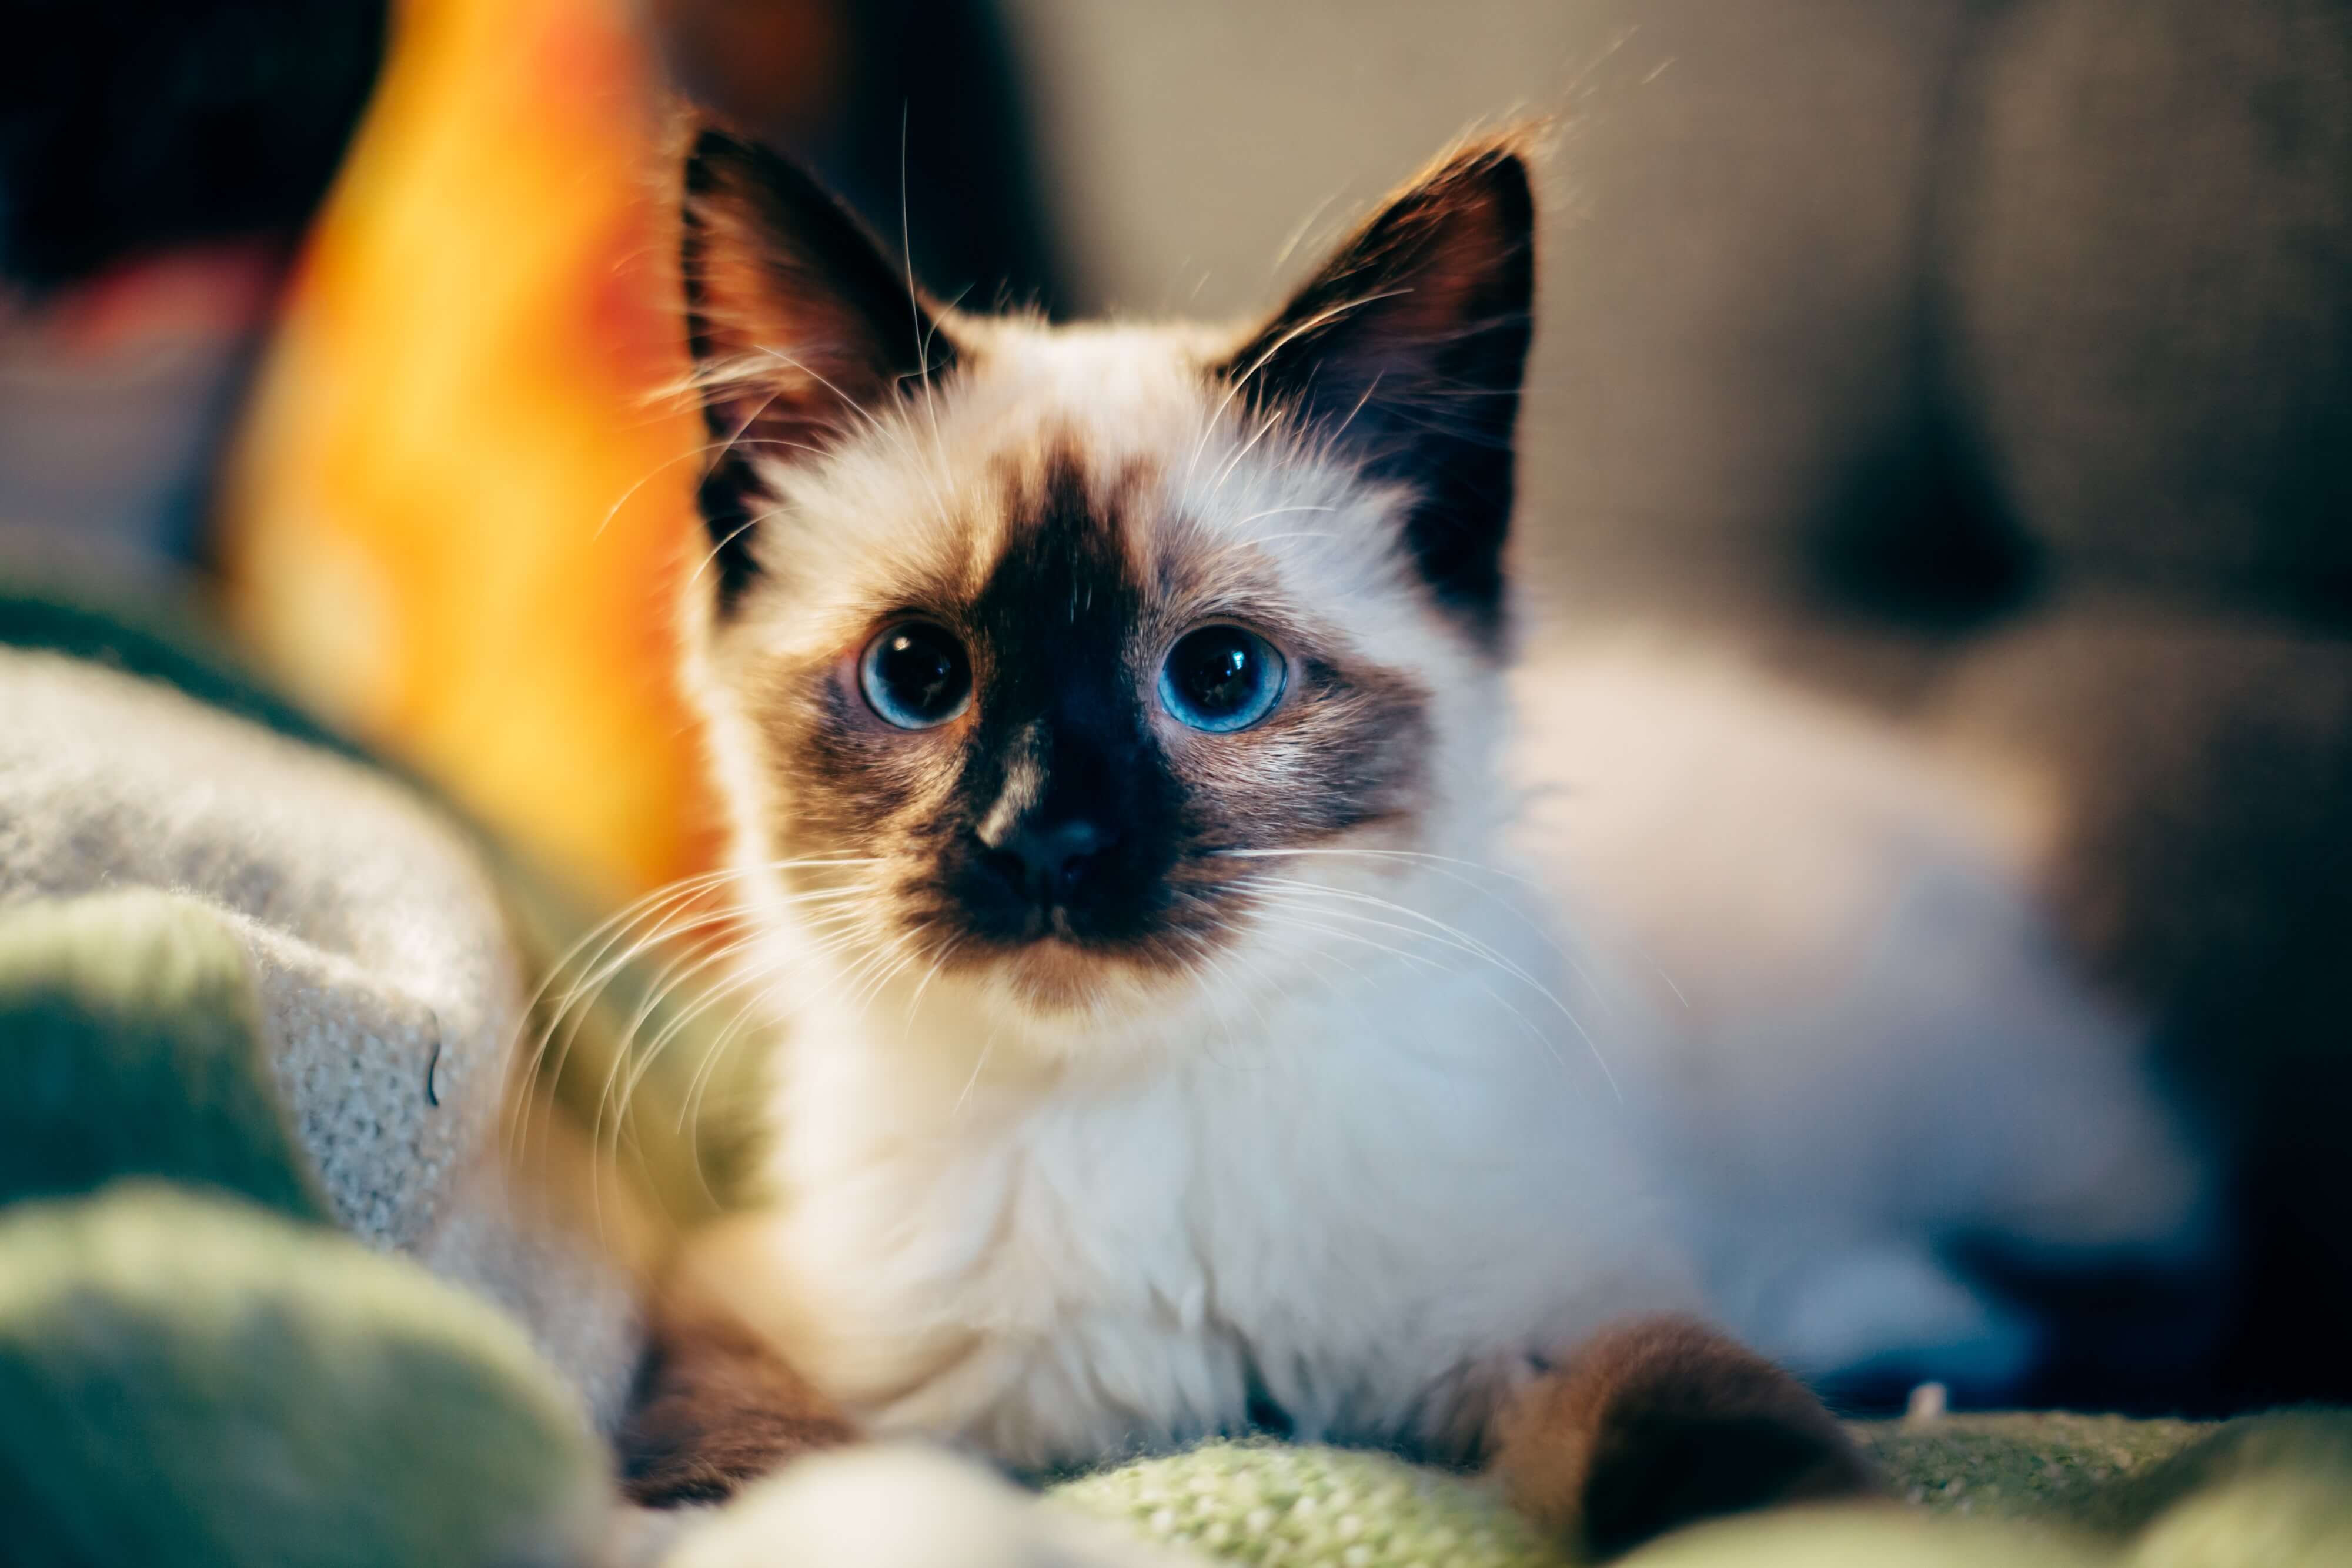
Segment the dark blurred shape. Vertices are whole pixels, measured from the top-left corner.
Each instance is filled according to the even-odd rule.
[[[298,235],[326,191],[371,93],[384,54],[388,8],[383,0],[15,0],[0,55],[0,275],[37,291],[83,279],[116,261],[185,245],[257,234]]]
[[[682,89],[753,134],[808,162],[896,250],[904,223],[919,282],[938,295],[978,308],[1035,304],[1050,308],[1062,299],[1067,271],[1042,198],[1026,95],[998,13],[981,0],[650,0],[647,10]]]
[[[2352,628],[2352,10],[2336,0],[2269,0],[2252,6],[2037,0],[1964,5],[1926,100],[1931,134],[1914,224],[1920,266],[1905,317],[1905,387],[1893,413],[1857,423],[1882,434],[1850,457],[1845,487],[1821,509],[1810,545],[1813,577],[1832,612],[1933,632],[1988,623],[2043,593],[2105,580],[2134,591],[2242,601],[2264,612]]]
[[[162,587],[200,556],[215,475],[268,327],[285,266],[285,246],[274,241],[184,253],[110,270],[102,282],[59,289],[48,312],[12,321],[0,315],[0,567],[33,568],[47,578],[78,578]]]
[[[1946,166],[1932,227],[1940,256],[1936,293],[1952,384],[2015,507],[2054,552],[2160,591],[2251,599],[2271,612],[2316,614],[2352,629],[2352,8],[2341,1],[2047,0],[1983,7],[1952,90],[1969,140]]]
[[[2250,1392],[2237,1380],[2242,1369],[2223,1366],[2238,1354],[2234,1337],[2244,1309],[2242,1274],[2231,1260],[2202,1259],[2198,1265],[2128,1260],[2087,1266],[2079,1259],[2041,1257],[1998,1237],[1978,1235],[1955,1238],[1945,1253],[1965,1276],[1995,1296],[2031,1308],[2042,1338],[2036,1372],[2012,1398],[2030,1406],[2074,1409],[2124,1409],[2153,1415],[2189,1410],[2219,1416],[2293,1397],[2276,1387]],[[1902,1408],[1909,1389],[1886,1387],[1876,1403],[1890,1410]]]
[[[1822,507],[1811,542],[1813,586],[1830,603],[1863,619],[1888,619],[1931,638],[1956,636],[1997,622],[2028,603],[2041,585],[2044,554],[1987,478],[1982,451],[1930,397],[1923,397],[1907,423],[1886,435],[1883,444],[1853,460],[1841,486]]]
[[[327,191],[372,94],[386,47],[386,0],[16,0],[0,49],[0,557],[49,573],[135,580],[166,577],[198,556],[215,476],[295,246]]]

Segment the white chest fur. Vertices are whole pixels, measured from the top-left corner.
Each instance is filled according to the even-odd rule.
[[[1469,1441],[1491,1400],[1539,1355],[1628,1311],[1693,1305],[1681,1249],[1632,1152],[1623,1106],[1578,1031],[1533,987],[1561,993],[1537,933],[1483,895],[1464,893],[1444,908],[1455,929],[1522,971],[1517,979],[1487,961],[1447,968],[1400,936],[1346,970],[1326,965],[1231,998],[1223,1018],[1192,1023],[1186,1050],[1159,1040],[1090,1044],[1087,1056],[1052,1066],[995,1040],[976,999],[927,992],[911,1016],[902,997],[803,1018],[779,1063],[778,1207],[726,1244],[735,1297],[826,1390],[877,1428],[958,1436],[1016,1465],[1046,1465],[1235,1427],[1267,1401],[1302,1435],[1404,1440],[1444,1450]]]

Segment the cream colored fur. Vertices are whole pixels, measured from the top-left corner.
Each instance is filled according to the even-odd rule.
[[[1552,887],[1573,890],[1585,929],[1627,960],[1623,972],[1650,1023],[1622,1077],[1694,1218],[1715,1308],[1755,1346],[1811,1375],[1876,1367],[1997,1396],[2032,1359],[2037,1325],[1958,1276],[1937,1249],[1969,1233],[2055,1264],[2189,1267],[2210,1244],[2211,1170],[2190,1128],[2156,1092],[2146,1019],[2074,973],[2036,899],[2045,802],[2031,779],[2006,777],[1750,665],[1638,628],[1547,638],[1516,674],[1515,696],[1529,725],[1515,769],[1533,793],[1516,841]]]

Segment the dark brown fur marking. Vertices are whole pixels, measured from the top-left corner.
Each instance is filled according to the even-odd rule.
[[[1060,912],[1065,939],[1101,958],[1156,972],[1186,971],[1231,937],[1262,863],[1221,857],[1217,851],[1305,847],[1412,813],[1425,802],[1432,727],[1429,693],[1406,673],[1370,662],[1335,629],[1312,623],[1264,573],[1184,536],[1182,523],[1148,513],[1158,495],[1147,472],[1089,473],[1081,447],[1065,441],[1007,474],[1010,532],[974,591],[942,591],[931,601],[876,606],[876,629],[907,614],[937,622],[963,641],[971,656],[975,695],[968,716],[928,732],[894,731],[868,713],[840,659],[773,671],[754,705],[783,813],[771,841],[800,854],[895,852],[887,896],[903,928],[950,971],[993,964],[1034,938],[1036,912],[988,876],[976,831],[999,797],[1016,755],[1036,767],[1043,789],[1033,810],[1043,821],[1091,821],[1107,839],[1086,893]],[[1240,733],[1197,736],[1156,717],[1158,663],[1167,646],[1204,617],[1250,623],[1285,648],[1290,664],[1289,695],[1265,722]]]
[[[1879,1490],[1874,1473],[1830,1412],[1798,1380],[1717,1332],[1686,1319],[1650,1318],[1601,1333],[1529,1389],[1496,1423],[1495,1466],[1514,1505],[1594,1559],[1615,1556],[1685,1523],[1776,1504],[1872,1495]]]
[[[721,1309],[698,1301],[671,1300],[661,1305],[625,1425],[616,1438],[622,1490],[633,1501],[649,1508],[719,1501],[802,1453],[852,1442],[858,1436],[851,1424],[752,1333]]]

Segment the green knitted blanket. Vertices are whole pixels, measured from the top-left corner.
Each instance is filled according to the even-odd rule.
[[[1896,1502],[1736,1520],[1682,1532],[1626,1560],[1647,1568],[2257,1568],[2352,1565],[2352,1413],[2305,1411],[2272,1414],[2219,1425],[2059,1414],[1958,1415],[1919,1424],[1864,1423],[1855,1428],[1893,1480]],[[1085,1478],[1059,1489],[1058,1501],[1131,1523],[1146,1534],[1262,1568],[1402,1568],[1408,1564],[1531,1568],[1568,1562],[1472,1480],[1416,1469],[1383,1456],[1259,1444],[1221,1444]]]

